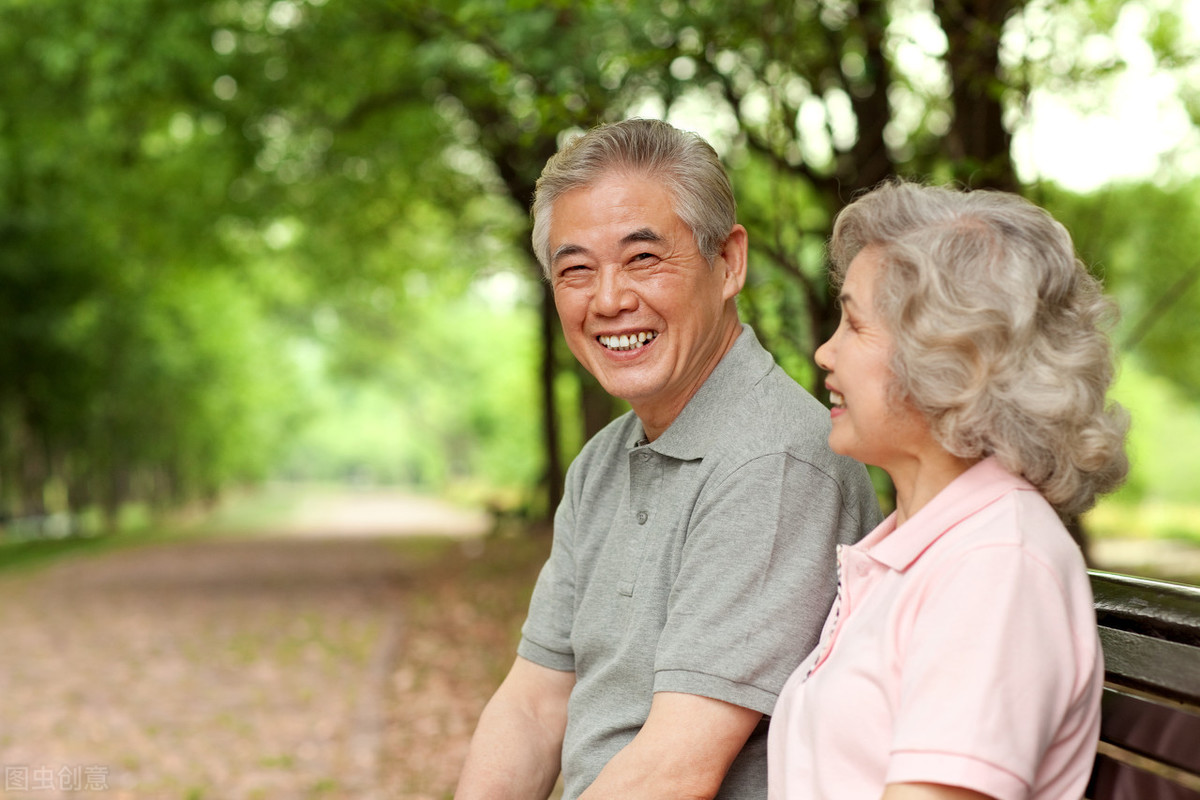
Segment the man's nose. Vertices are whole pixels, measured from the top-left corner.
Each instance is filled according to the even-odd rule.
[[[620,268],[601,268],[593,301],[594,308],[597,313],[607,316],[614,316],[624,311],[634,310],[637,304],[637,298],[627,275]]]

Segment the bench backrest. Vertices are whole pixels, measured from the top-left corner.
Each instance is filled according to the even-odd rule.
[[[1095,571],[1090,573],[1106,669],[1100,746],[1086,797],[1095,800],[1200,800],[1200,588]]]

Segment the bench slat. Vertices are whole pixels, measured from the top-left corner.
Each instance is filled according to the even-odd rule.
[[[1200,588],[1091,570],[1090,574],[1101,643],[1104,651],[1106,688],[1103,700],[1100,742],[1087,797],[1093,800],[1200,800]]]
[[[1196,700],[1200,697],[1200,649],[1178,643],[1109,628],[1100,628],[1100,637],[1104,652],[1106,680],[1112,684],[1153,693],[1176,701],[1183,705],[1200,710]]]
[[[1102,742],[1099,748],[1091,780],[1085,793],[1087,800],[1200,800],[1200,791],[1167,777],[1155,773],[1156,765],[1143,763],[1135,754],[1126,753],[1115,747]]]
[[[1132,695],[1106,687],[1102,703],[1101,741],[1156,762],[1171,770],[1188,775],[1187,784],[1200,791],[1200,715],[1178,706],[1161,703],[1145,697]]]
[[[1090,575],[1098,622],[1102,628],[1113,628],[1152,637],[1200,647],[1200,587],[1152,580],[1092,570]]]

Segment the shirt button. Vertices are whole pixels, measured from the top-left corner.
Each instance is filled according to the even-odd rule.
[[[641,461],[645,462],[649,461],[651,457],[649,452],[644,452],[640,454]]]
[[[639,525],[644,525],[648,518],[647,512],[643,511],[639,511],[636,516],[637,521]]]

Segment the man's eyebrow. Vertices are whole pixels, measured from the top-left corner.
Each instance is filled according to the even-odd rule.
[[[573,256],[582,254],[586,255],[590,252],[581,245],[568,243],[559,246],[554,252],[551,259],[551,263],[556,263],[561,259],[569,256]]]
[[[628,234],[622,238],[621,243],[622,246],[637,242],[662,243],[666,241],[664,237],[646,226]]]

